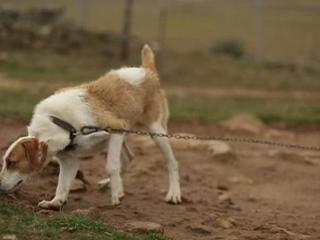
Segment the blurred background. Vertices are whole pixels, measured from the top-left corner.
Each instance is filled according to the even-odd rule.
[[[267,122],[283,122],[287,124],[307,124],[320,122],[320,1],[315,0],[161,0],[27,0],[0,0],[0,116],[28,121],[34,106],[37,102],[59,88],[93,80],[111,68],[140,64],[140,50],[143,43],[148,43],[156,50],[158,64],[163,86],[168,92],[171,108],[172,119],[178,121],[205,121],[214,122],[223,120],[243,112],[251,114]]]

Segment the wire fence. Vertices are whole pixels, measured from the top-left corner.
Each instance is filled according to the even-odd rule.
[[[132,34],[137,36],[149,42],[158,42],[170,49],[181,52],[206,51],[216,43],[220,41],[232,40],[241,43],[246,54],[259,59],[270,59],[282,61],[309,62],[320,62],[320,50],[319,46],[320,38],[320,0],[285,0],[281,1],[275,0],[168,0],[135,0],[133,5],[132,28]],[[64,9],[67,18],[73,20],[83,27],[95,30],[120,32],[123,24],[123,17],[125,1],[113,0],[71,0],[67,1],[59,0],[27,0],[23,1],[17,0],[0,0],[1,7],[25,9],[36,7],[60,7]]]

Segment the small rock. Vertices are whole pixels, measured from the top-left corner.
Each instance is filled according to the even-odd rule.
[[[225,142],[213,140],[207,142],[207,148],[209,151],[209,152],[213,157],[213,159],[222,161],[231,160],[236,160],[236,155],[235,155],[233,150],[231,147],[231,145]]]
[[[221,191],[228,191],[229,189],[229,188],[226,184],[222,183],[218,183],[217,185],[217,189]]]
[[[188,229],[195,233],[207,235],[211,233],[212,232],[210,228],[206,226],[202,225],[198,225],[194,226],[187,226]]]
[[[238,211],[241,211],[241,209],[238,205],[237,206],[231,198],[229,194],[230,193],[224,192],[220,192],[218,197],[218,201],[221,206],[226,208]]]
[[[134,222],[130,222],[125,225],[125,227],[128,232],[137,233],[163,233],[164,231],[164,227],[160,224],[151,222],[135,221]]]
[[[219,226],[225,229],[230,229],[233,225],[233,223],[228,220],[224,219],[220,219],[222,218],[218,219],[217,218],[217,222]]]
[[[264,137],[279,140],[279,138],[282,138],[287,140],[290,139],[294,139],[295,136],[294,133],[287,131],[283,130],[271,129],[267,131],[264,135]]]
[[[98,216],[99,214],[98,210],[96,208],[92,207],[91,207],[87,209],[77,209],[72,211],[72,214],[81,215],[89,216],[94,217]]]
[[[86,187],[84,183],[85,182],[80,181],[82,180],[75,179],[72,186],[70,191],[75,192],[79,192],[86,191]]]
[[[255,196],[251,195],[249,195],[248,200],[250,202],[257,202],[258,200]]]
[[[293,239],[305,240],[313,238],[309,235],[307,235],[293,232],[284,228],[279,226],[273,225],[270,230],[274,232],[284,233],[285,234]]]
[[[2,236],[2,240],[17,240],[17,239],[16,235],[10,234],[6,234]]]
[[[270,157],[286,161],[309,165],[315,166],[319,164],[319,162],[309,157],[307,157],[299,153],[286,150],[273,149],[268,152],[269,157]]]
[[[240,175],[241,176],[237,176],[229,178],[229,181],[233,183],[248,184],[252,184],[255,182],[252,179],[246,176]]]
[[[42,209],[37,212],[44,215],[50,215],[54,213],[54,212],[55,211],[46,209]]]
[[[224,192],[223,191],[220,195],[219,193],[218,199],[219,203],[232,203],[232,201],[231,197],[228,193]]]

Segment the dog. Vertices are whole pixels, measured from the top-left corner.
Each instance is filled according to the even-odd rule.
[[[125,67],[115,70],[111,70],[97,80],[79,86],[62,89],[39,103],[35,108],[28,130],[28,136],[22,137],[10,145],[3,158],[3,165],[0,175],[0,190],[4,192],[10,192],[15,190],[33,174],[40,171],[53,159],[57,159],[60,167],[59,178],[55,196],[51,201],[44,200],[39,203],[39,207],[46,209],[56,209],[61,207],[67,200],[70,188],[79,168],[79,158],[90,154],[108,150],[106,168],[110,180],[111,204],[117,206],[124,195],[121,173],[131,155],[130,150],[125,142],[125,134],[102,131],[97,131],[90,134],[77,134],[83,126],[95,126],[101,129],[110,128],[120,128],[129,129],[138,124],[146,126],[149,131],[166,134],[169,114],[167,98],[164,91],[160,87],[159,76],[155,64],[155,55],[149,46],[145,45],[141,51],[142,65],[138,67]],[[181,202],[181,197],[178,165],[168,138],[153,136],[154,141],[166,158],[169,177],[169,188],[165,200],[171,203],[177,204]]]

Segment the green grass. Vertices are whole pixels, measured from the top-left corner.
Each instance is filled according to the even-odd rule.
[[[191,54],[172,54],[162,72],[162,83],[167,85],[168,92],[170,93],[170,86],[190,88],[221,88],[228,92],[229,88],[253,89],[258,90],[273,90],[286,93],[290,91],[306,91],[317,93],[320,89],[320,68],[316,66],[303,66],[271,62],[255,63],[248,59],[242,59],[238,60],[221,56],[217,57],[195,53]],[[8,75],[9,87],[0,87],[0,116],[21,119],[28,122],[31,117],[33,108],[40,100],[51,94],[56,89],[64,86],[75,85],[95,78],[110,68],[115,68],[124,64],[119,61],[113,60],[107,61],[107,59],[100,56],[86,58],[87,54],[82,53],[65,55],[61,55],[47,51],[35,53],[27,52],[12,53],[8,59],[0,61],[0,71]],[[234,98],[230,97],[212,98],[199,95],[195,97],[181,97],[169,94],[172,120],[192,120],[199,119],[214,122],[223,120],[243,112],[250,113],[265,121],[272,122],[281,121],[291,123],[320,123],[320,112],[317,100],[299,101],[286,97],[280,99],[264,98]],[[17,89],[10,87],[10,79],[14,79]],[[133,65],[137,64],[138,60],[132,59]]]
[[[292,64],[284,62],[266,62],[256,63],[249,58],[237,59],[221,56],[212,56],[200,53],[194,53],[192,54],[184,54],[174,55],[166,60],[166,68],[163,74],[163,81],[169,84],[177,84],[177,85],[193,87],[193,86],[206,88],[210,87],[215,88],[237,88],[286,91],[297,90],[320,91],[320,65],[306,65]]]
[[[259,99],[244,97],[221,99],[200,98],[180,97],[170,97],[171,109],[171,118],[175,120],[185,120],[183,121],[202,120],[212,122],[222,121],[241,113],[249,113],[261,119],[266,122],[284,122],[292,124],[313,123],[320,123],[320,105],[316,102],[303,102],[295,100],[290,101],[286,100]]]
[[[23,91],[9,91],[11,92],[0,90],[0,116],[3,117],[10,118],[14,118],[20,120],[29,121],[31,117],[33,109],[37,103],[47,95],[45,92],[35,93],[30,94]]]
[[[0,206],[0,234],[12,234],[16,235],[18,239],[48,240],[61,239],[94,240],[105,240],[109,239],[116,240],[168,240],[171,239],[161,235],[150,234],[131,236],[116,231],[105,224],[102,220],[96,219],[83,215],[76,215],[60,213],[49,217],[46,217],[35,212],[10,204],[1,201]]]
[[[306,101],[287,99],[259,99],[247,97],[209,98],[211,97],[185,97],[170,95],[169,99],[171,112],[171,120],[177,121],[184,120],[182,121],[202,120],[210,122],[215,122],[225,120],[237,114],[245,112],[253,115],[261,119],[266,122],[284,122],[297,124],[304,123],[320,123],[320,106],[317,101],[310,100]],[[8,92],[0,91],[0,117],[8,117],[28,121],[30,120],[34,106],[42,99],[50,93],[42,90],[41,93],[27,93],[19,91],[14,91]]]
[[[95,51],[77,51],[76,54],[60,54],[56,52],[48,50],[31,51],[25,50],[23,51],[11,51],[8,58],[0,60],[0,72],[6,73],[8,77],[24,81],[26,80],[46,82],[48,85],[56,83],[69,83],[73,84],[94,79],[101,75],[111,68],[116,68],[123,64],[115,59],[111,60],[99,54]]]
[[[320,91],[320,65],[314,64],[305,65],[282,62],[266,62],[256,63],[249,58],[235,59],[223,56],[212,56],[198,52],[195,53],[181,54],[169,53],[161,70],[162,82],[165,84],[187,86],[191,87],[195,86],[199,87],[226,88],[238,88],[272,90],[297,90]],[[103,74],[110,69],[119,67],[127,64],[115,59],[109,59],[94,52],[79,52],[63,55],[50,51],[27,51],[11,52],[8,58],[4,60],[0,60],[0,72],[5,73],[10,78],[20,81],[22,86],[26,83],[38,82],[52,90],[51,86],[60,86],[73,85],[92,80]],[[135,52],[133,57],[130,61],[130,65],[140,65],[140,52]]]

